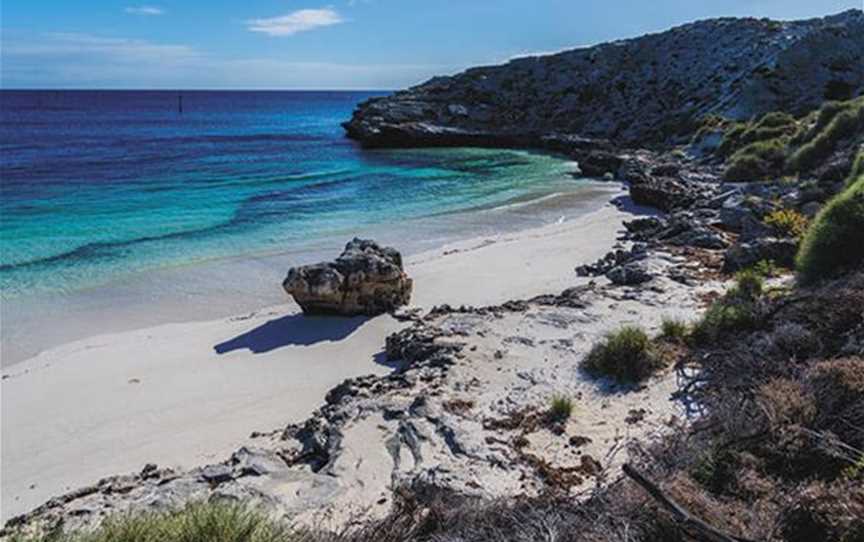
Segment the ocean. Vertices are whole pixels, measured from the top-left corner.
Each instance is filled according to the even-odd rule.
[[[4,91],[0,91],[0,283],[2,294],[0,341],[4,366],[33,354],[39,349],[87,334],[135,326],[194,317],[205,318],[284,300],[277,280],[292,265],[334,255],[353,236],[374,236],[411,254],[459,239],[564,220],[597,206],[599,187],[572,176],[576,164],[547,154],[501,149],[365,150],[346,138],[340,125],[359,102],[382,92]]]

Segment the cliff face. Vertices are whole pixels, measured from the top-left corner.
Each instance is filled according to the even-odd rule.
[[[369,100],[359,105],[351,120],[343,124],[349,136],[369,146],[480,145],[536,145],[548,134],[574,134],[585,137],[610,139],[621,144],[661,142],[688,131],[701,115],[714,114],[741,119],[777,109],[800,114],[816,107],[826,99],[846,99],[864,93],[864,11],[851,10],[829,17],[791,22],[728,18],[699,21],[659,33],[550,55],[515,59],[503,65],[473,68],[452,77],[439,77],[388,97]]]

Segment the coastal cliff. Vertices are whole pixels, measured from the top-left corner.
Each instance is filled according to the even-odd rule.
[[[818,107],[825,100],[843,100],[859,95],[864,89],[864,11],[850,10],[829,17],[787,22],[748,18],[724,18],[699,21],[654,34],[549,55],[518,58],[502,65],[472,68],[454,76],[437,78],[385,98],[374,98],[359,105],[351,120],[344,124],[348,136],[372,147],[479,145],[546,146],[552,134],[575,134],[583,137],[608,139],[620,144],[661,143],[693,132],[702,116],[713,115],[742,120],[777,109],[800,115]]]

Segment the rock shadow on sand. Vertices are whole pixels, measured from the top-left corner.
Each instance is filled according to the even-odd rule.
[[[214,346],[216,353],[221,355],[237,350],[247,349],[256,354],[266,353],[287,346],[309,346],[324,342],[332,342],[345,339],[371,318],[365,316],[349,317],[308,316],[301,314],[294,314],[271,320],[249,331]]]

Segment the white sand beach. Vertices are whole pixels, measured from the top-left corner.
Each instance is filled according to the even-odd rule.
[[[56,495],[113,474],[141,469],[145,463],[184,467],[220,460],[244,442],[252,431],[270,431],[305,417],[321,404],[326,391],[348,377],[389,372],[382,350],[386,336],[403,325],[390,317],[340,319],[303,317],[294,303],[288,303],[247,314],[213,321],[168,324],[146,329],[92,337],[45,351],[32,359],[5,368],[2,389],[2,519],[20,514]],[[566,223],[490,238],[474,239],[413,256],[406,261],[407,272],[415,281],[413,304],[427,309],[436,304],[484,305],[553,292],[588,280],[575,277],[574,266],[596,260],[612,247],[623,220],[631,215],[608,203],[600,210]]]

